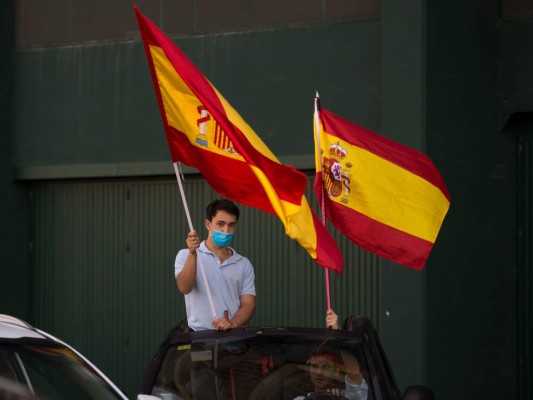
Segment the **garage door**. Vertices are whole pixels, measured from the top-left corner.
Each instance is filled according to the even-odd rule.
[[[183,299],[175,287],[173,268],[175,254],[184,244],[188,228],[176,181],[170,178],[144,180],[50,181],[32,184],[32,255],[34,295],[33,303],[35,324],[66,340],[84,353],[130,394],[134,393],[142,374],[164,334],[185,316]],[[286,236],[281,222],[273,216],[241,205],[241,215],[233,246],[253,262],[256,274],[257,311],[250,325],[270,325],[323,326],[325,311],[324,270],[316,265],[299,245]],[[332,305],[340,315],[365,314],[378,323],[378,272],[376,256],[363,251],[335,233],[336,238],[345,256],[346,267],[340,278],[331,273]],[[205,205],[217,196],[201,177],[190,176],[184,184],[193,223],[202,236],[207,235],[203,225]],[[309,179],[308,198],[314,202]]]

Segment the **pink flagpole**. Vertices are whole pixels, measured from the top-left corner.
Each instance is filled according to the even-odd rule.
[[[315,98],[315,129],[316,141],[317,145],[315,151],[315,161],[317,170],[321,169],[320,144],[320,138],[319,105],[319,95],[317,90]],[[331,309],[330,283],[329,270],[328,268],[324,268],[325,276],[326,296],[327,310]],[[322,221],[323,225],[326,226],[325,199],[324,196],[325,196],[324,187],[322,183],[321,188],[322,193],[320,206]]]

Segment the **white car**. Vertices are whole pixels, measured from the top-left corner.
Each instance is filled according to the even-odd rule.
[[[69,345],[47,333],[42,331],[19,319],[5,314],[0,314],[0,384],[0,398],[20,398],[16,397],[2,396],[9,390],[12,396],[14,391],[28,393],[28,397],[21,398],[111,400],[127,400],[126,396],[95,366],[81,354]]]

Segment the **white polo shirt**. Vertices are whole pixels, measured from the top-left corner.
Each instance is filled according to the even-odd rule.
[[[233,255],[222,263],[218,257],[207,248],[203,240],[197,251],[197,270],[194,288],[190,293],[185,295],[185,301],[188,324],[191,329],[196,330],[214,329],[212,324],[213,316],[200,266],[202,261],[217,317],[222,318],[226,309],[229,313],[229,319],[240,309],[240,295],[256,295],[254,280],[255,276],[252,264],[247,258],[239,254],[232,248]],[[178,252],[175,262],[175,278],[180,273],[189,254],[189,249],[183,249]]]

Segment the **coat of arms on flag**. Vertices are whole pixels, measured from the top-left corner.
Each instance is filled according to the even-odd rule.
[[[199,145],[208,148],[210,142],[220,149],[228,153],[236,155],[238,154],[235,150],[233,144],[228,136],[217,121],[211,117],[207,109],[204,105],[199,105],[197,108],[199,114],[199,118],[197,119],[198,133],[195,142]]]
[[[324,183],[328,196],[335,198],[341,196],[343,193],[349,196],[350,188],[350,175],[349,170],[353,165],[345,160],[349,149],[343,148],[338,142],[329,146],[329,151],[327,155],[323,155],[322,160],[322,167]],[[339,200],[344,203],[349,201],[344,197]]]

